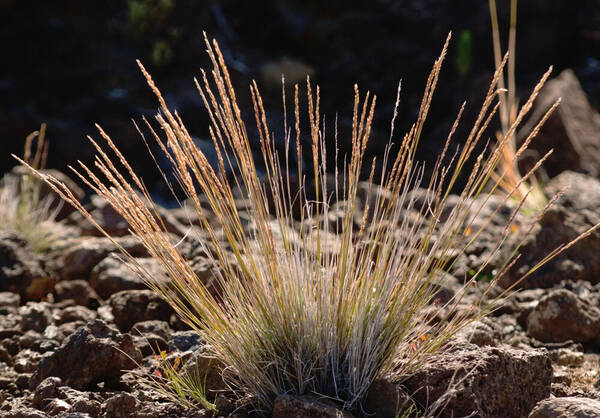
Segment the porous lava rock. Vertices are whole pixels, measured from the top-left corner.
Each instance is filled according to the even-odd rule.
[[[142,358],[141,354],[134,345],[130,335],[121,333],[115,329],[108,326],[101,320],[96,320],[90,324],[80,328],[66,340],[62,346],[51,355],[44,357],[32,378],[30,388],[35,389],[39,383],[48,377],[53,376],[60,377],[66,385],[76,389],[82,389],[101,382],[110,382],[118,379],[123,370],[133,369]]]

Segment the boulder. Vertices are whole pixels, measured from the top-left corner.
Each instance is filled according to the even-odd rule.
[[[505,348],[486,347],[478,348],[472,344],[459,344],[431,357],[416,373],[403,382],[412,398],[420,405],[429,406],[444,397],[442,416],[465,416],[471,414],[482,416],[522,417],[527,415],[538,401],[550,396],[552,373],[551,359],[545,350],[523,351]]]
[[[119,378],[123,370],[129,370],[135,367],[137,362],[141,361],[141,353],[135,347],[130,335],[121,333],[114,329],[109,327],[102,320],[96,320],[90,324],[80,328],[66,340],[60,348],[52,354],[43,358],[31,380],[31,389],[35,389],[41,381],[51,376],[61,377],[65,384],[76,389],[82,389],[101,382],[110,382]]]
[[[528,335],[543,342],[562,342],[570,340],[577,342],[587,342],[600,337],[600,309],[594,306],[587,300],[566,289],[558,289],[552,291],[541,299],[538,304],[529,315],[526,322]]]
[[[536,151],[539,157],[544,155],[551,149],[555,150],[543,166],[551,178],[566,170],[585,172],[593,176],[598,176],[600,172],[600,116],[591,106],[576,76],[572,70],[568,69],[563,71],[555,78],[546,83],[536,100],[530,118],[520,131],[520,139],[524,140],[547,111],[557,99],[561,98],[561,104],[548,119],[529,148],[530,151]]]

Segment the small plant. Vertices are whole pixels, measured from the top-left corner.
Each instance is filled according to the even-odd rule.
[[[283,84],[283,152],[279,152],[255,81],[250,87],[261,161],[255,161],[251,138],[217,42],[205,40],[213,68],[195,83],[212,122],[209,131],[220,163],[213,167],[188,133],[181,115],[170,110],[146,69],[138,63],[161,108],[156,120],[164,137],[144,118],[145,125],[172,164],[175,176],[196,210],[209,239],[199,242],[217,267],[219,293],[210,293],[178,250],[179,241],[168,234],[146,187],[105,131],[98,127],[106,148],[90,138],[97,151],[95,166],[104,180],[82,163],[74,172],[128,221],[132,232],[168,272],[169,282],[160,281],[122,249],[125,256],[148,286],[160,293],[189,325],[202,334],[224,366],[223,375],[233,391],[251,395],[258,409],[270,410],[277,395],[311,393],[337,400],[345,409],[357,408],[375,379],[393,373],[409,375],[463,327],[493,310],[497,303],[480,301],[443,321],[433,324],[426,313],[431,306],[454,308],[487,265],[487,259],[454,299],[444,306],[436,305],[436,285],[460,253],[472,244],[492,219],[474,225],[468,214],[480,213],[490,195],[482,191],[497,188],[505,173],[492,180],[503,156],[504,147],[528,111],[550,72],[545,74],[512,122],[497,148],[476,155],[475,149],[499,107],[497,85],[507,58],[501,62],[468,137],[448,166],[441,165],[463,112],[464,104],[443,146],[431,180],[423,180],[424,167],[415,161],[415,153],[449,43],[449,36],[429,75],[417,119],[392,153],[395,116],[391,124],[390,144],[381,155],[383,171],[377,173],[375,162],[366,167],[364,159],[375,108],[375,97],[355,89],[350,155],[340,157],[334,148],[336,165],[327,167],[327,139],[337,140],[337,127],[326,131],[319,104],[320,89],[306,79],[308,132],[301,131],[302,110],[298,85],[293,87],[293,123],[288,125],[286,89]],[[38,175],[94,223],[93,218],[63,183],[38,171]],[[466,184],[451,208],[446,204],[463,170],[469,170]],[[302,148],[308,142],[312,152],[311,177],[307,177]],[[500,248],[526,196],[522,198],[495,247]],[[511,264],[509,259],[491,281],[496,282]],[[522,178],[505,197],[509,200],[522,185]],[[412,191],[422,185],[427,191],[418,199]],[[368,181],[360,182],[364,168],[369,174]]]
[[[548,200],[539,181],[533,172],[526,177],[521,175],[518,165],[518,160],[528,146],[530,141],[537,135],[537,131],[531,133],[521,146],[517,149],[516,138],[516,131],[509,132],[517,116],[518,108],[518,99],[516,95],[515,69],[516,47],[517,0],[510,0],[510,20],[508,44],[508,63],[507,67],[508,83],[505,89],[504,71],[502,71],[498,82],[500,103],[499,114],[502,130],[496,133],[498,146],[502,151],[502,157],[499,163],[499,168],[494,174],[495,179],[504,193],[509,193],[514,190],[514,199],[521,199],[527,196],[525,200],[525,209],[535,212],[543,209]],[[489,0],[489,5],[492,28],[494,59],[496,71],[503,67],[496,0]],[[559,98],[546,114],[545,120],[553,112],[560,103]],[[551,155],[551,151],[538,161],[538,166]],[[509,139],[505,144],[501,145],[507,134]]]
[[[41,190],[42,182],[32,173],[27,170],[6,175],[0,188],[0,231],[9,231],[18,233],[24,237],[35,252],[46,252],[57,239],[57,225],[55,221],[57,210],[51,208],[55,200],[51,197],[41,197]],[[42,124],[40,130],[32,133],[25,139],[24,161],[36,169],[45,169],[48,144],[45,139],[46,125]],[[37,138],[37,144],[32,154],[33,144]]]
[[[212,411],[216,410],[215,405],[208,400],[206,396],[205,385],[205,378],[199,370],[195,370],[191,372],[184,374],[180,372],[182,362],[180,357],[168,356],[165,351],[161,351],[153,357],[158,363],[151,374],[149,375],[139,369],[134,371],[138,378],[137,382],[143,387],[147,389],[158,393],[170,401],[190,409],[200,406]]]

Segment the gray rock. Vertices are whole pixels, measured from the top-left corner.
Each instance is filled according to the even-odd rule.
[[[185,351],[194,350],[204,345],[205,343],[201,335],[194,331],[179,331],[172,334],[171,335],[168,342],[170,351],[179,351],[183,352]]]
[[[81,389],[100,382],[114,381],[120,376],[123,370],[129,370],[135,367],[137,362],[141,361],[141,353],[135,347],[130,335],[120,333],[116,330],[107,326],[104,322],[97,320],[86,326],[80,328],[66,340],[64,344],[55,352],[41,361],[38,369],[32,378],[31,388],[35,389],[40,382],[51,375],[61,377],[65,384],[77,389]]]
[[[540,350],[524,351],[503,348],[485,347],[481,348],[468,344],[461,344],[433,356],[413,375],[403,383],[414,400],[422,405],[431,405],[443,396],[445,401],[441,415],[465,416],[474,413],[478,416],[522,417],[527,415],[538,401],[550,396],[552,373],[552,365],[548,353]]]
[[[587,342],[600,337],[600,309],[592,305],[588,301],[565,289],[552,290],[548,295],[543,297],[527,318],[527,334],[532,337],[544,342],[562,342],[570,340],[577,342]]]
[[[529,418],[596,418],[600,416],[600,401],[596,399],[573,397],[562,397],[556,398],[552,397],[541,401],[536,406],[530,413]]]
[[[155,320],[159,320],[168,321],[174,310],[159,296],[154,292],[150,290],[133,290],[131,291],[122,291],[111,296],[108,303],[111,306],[115,324],[123,331],[128,332],[134,324],[142,321]]]

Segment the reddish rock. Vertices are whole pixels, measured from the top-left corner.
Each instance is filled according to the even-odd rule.
[[[461,344],[433,356],[412,376],[403,383],[414,400],[421,405],[429,406],[442,397],[446,397],[441,416],[448,417],[465,416],[473,413],[477,416],[492,417],[522,417],[527,415],[539,401],[550,395],[552,374],[551,360],[547,352],[538,350],[527,351],[490,347],[479,348],[470,344]]]

